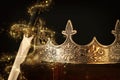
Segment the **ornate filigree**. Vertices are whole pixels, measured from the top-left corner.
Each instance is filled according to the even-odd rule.
[[[91,45],[88,46],[88,50],[87,55],[88,63],[104,63],[108,62],[107,56],[105,50],[106,49],[107,49],[109,48],[105,48],[103,45],[101,48],[101,46],[97,41],[95,37],[94,36],[92,43],[91,41]]]
[[[65,31],[61,32],[66,36],[66,39],[63,44],[59,45],[54,45],[50,39],[48,40],[47,44],[43,45],[40,45],[37,50],[37,53],[34,54],[34,56],[38,56],[36,62],[37,60],[41,61],[52,62],[69,63],[73,63],[77,64],[81,63],[88,64],[101,64],[116,63],[120,62],[120,49],[119,40],[117,40],[119,36],[119,32],[118,31],[120,30],[118,30],[120,26],[118,24],[115,28],[114,34],[116,31],[115,37],[116,35],[116,38],[114,42],[110,45],[107,46],[105,45],[100,44],[95,37],[93,39],[91,43],[86,45],[79,45],[75,43],[72,39],[72,35],[73,35],[78,31],[74,30],[73,29],[72,24],[70,20],[68,20],[68,23],[67,23]],[[117,21],[117,25],[119,22],[120,21]]]
[[[109,59],[110,57],[109,61],[114,63],[115,62],[120,62],[120,21],[118,19],[115,26],[115,30],[112,31],[112,32],[115,36],[115,40],[111,46],[110,48],[109,55]]]

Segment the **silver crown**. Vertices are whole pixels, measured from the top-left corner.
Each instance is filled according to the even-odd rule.
[[[72,39],[72,36],[78,32],[75,30],[73,30],[73,28],[72,24],[70,20],[68,20],[65,30],[66,31],[62,31],[62,35],[63,34],[66,36],[66,40],[60,45],[54,45],[50,39],[48,39],[47,43],[44,45],[39,45],[36,49],[35,54],[29,54],[29,55],[26,60],[27,63],[31,62],[31,58],[33,62],[36,63],[43,61],[50,62],[68,63],[81,64],[110,64],[119,63],[120,61],[120,23],[118,19],[115,26],[115,30],[112,31],[112,32],[115,36],[115,41],[110,45],[103,45],[98,42],[95,36],[92,41],[89,44],[85,45],[79,45],[75,43]],[[33,56],[32,58],[29,56]]]

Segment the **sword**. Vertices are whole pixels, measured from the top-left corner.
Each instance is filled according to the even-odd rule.
[[[12,68],[10,74],[8,78],[8,80],[17,80],[17,78],[20,72],[20,64],[23,63],[23,62],[25,59],[30,48],[31,42],[31,41],[33,38],[33,36],[29,37],[30,38],[25,37],[25,36],[24,34],[23,39],[21,43],[16,57]]]

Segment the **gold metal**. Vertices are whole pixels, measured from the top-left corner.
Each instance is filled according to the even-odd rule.
[[[39,29],[40,33],[44,35],[44,31],[46,33],[50,33],[51,35],[52,30],[51,30],[46,27],[45,28],[42,26],[45,26],[43,19],[42,21],[40,17],[39,20],[37,18],[34,20],[39,21],[41,22],[37,23],[39,22],[35,23],[37,22],[34,23],[33,21],[34,25],[32,26],[28,24],[23,21],[22,22],[22,23],[17,24],[13,24],[10,28],[9,32],[12,37],[16,39],[21,39],[24,33],[25,35],[25,36],[29,37],[33,35],[34,35],[38,34],[36,33],[38,29],[37,29],[39,25],[40,28]],[[38,12],[37,15],[44,11],[48,9],[48,6],[49,8],[52,2],[52,0],[44,0],[42,1],[37,3],[29,8],[28,12],[30,15],[30,17],[34,17],[32,16],[37,14],[33,14],[37,12]],[[43,35],[38,35],[41,36]],[[53,33],[54,35],[54,32]],[[45,41],[46,43],[46,40]]]
[[[24,63],[29,64],[36,65],[34,64],[39,64],[42,62],[47,62],[48,66],[53,70],[53,78],[54,80],[55,76],[54,72],[56,68],[55,66],[60,63],[60,64],[64,63],[81,64],[112,64],[119,63],[120,61],[120,21],[118,20],[117,20],[115,28],[116,29],[111,32],[113,33],[115,37],[115,41],[110,45],[103,45],[99,43],[95,37],[93,39],[90,44],[84,45],[79,45],[74,42],[72,38],[73,35],[77,33],[77,31],[75,30],[73,30],[73,28],[72,24],[70,20],[68,20],[65,30],[66,31],[62,31],[62,34],[66,36],[66,39],[63,44],[59,45],[55,45],[54,36],[55,32],[51,30],[46,27],[44,21],[39,18],[35,19],[35,22],[30,21],[29,24],[24,23],[16,24],[12,25],[9,32],[12,37],[16,39],[18,38],[22,38],[23,34],[27,37],[30,37],[34,35],[33,42],[32,40],[32,45],[31,50],[33,47],[32,54],[28,54],[28,55]],[[46,10],[51,4],[52,0],[43,0],[43,2],[38,3],[29,8],[28,13],[30,14],[31,18],[32,19],[35,15],[36,11],[38,12],[37,15]],[[10,70],[11,65],[5,68],[5,71],[9,73],[9,68]],[[20,76],[21,80],[25,80],[24,76]],[[9,61],[12,59],[9,57],[6,59]],[[2,80],[3,77],[0,74],[0,79]],[[64,72],[65,74],[68,72]],[[12,77],[15,79],[13,75]],[[34,26],[33,24],[31,23],[34,23]],[[66,68],[66,66],[63,67]],[[4,31],[3,29],[2,31]],[[1,30],[0,32],[1,34]],[[31,53],[30,51],[29,53]],[[17,70],[19,70],[18,68]],[[31,25],[32,24],[32,27]],[[88,79],[88,76],[87,77]]]
[[[70,20],[68,20],[68,23],[67,23],[65,31],[62,31],[62,32],[66,37],[66,39],[63,44],[59,45],[54,45],[49,38],[48,42],[44,45],[39,45],[37,49],[36,48],[36,53],[32,55],[31,55],[34,59],[34,56],[37,56],[37,59],[32,62],[34,63],[38,63],[42,61],[49,62],[61,63],[65,63],[82,64],[110,64],[119,63],[120,61],[120,43],[119,45],[120,41],[120,24],[119,19],[117,22],[115,28],[115,30],[113,30],[115,37],[115,41],[110,45],[103,45],[99,43],[95,37],[93,39],[90,44],[84,45],[79,45],[75,43],[72,39],[72,35],[73,35],[78,31],[74,30],[73,29],[72,24]],[[29,55],[26,60],[27,62],[27,59],[31,59],[29,57]]]
[[[33,15],[37,9],[38,11],[39,9],[39,13],[44,11],[48,9],[47,8],[51,5],[52,0],[43,0],[43,1],[34,5],[28,9],[28,13],[31,15]]]
[[[115,26],[115,30],[112,31],[112,32],[115,36],[115,41],[110,45],[103,45],[99,43],[95,37],[93,39],[90,44],[84,45],[79,45],[75,43],[72,39],[72,36],[78,32],[75,30],[73,30],[73,28],[72,24],[70,20],[68,20],[68,22],[66,26],[65,31],[62,31],[62,34],[66,36],[66,39],[63,44],[59,45],[56,45],[52,42],[54,42],[54,36],[55,32],[54,32],[46,27],[45,28],[44,21],[39,18],[37,18],[35,23],[34,26],[30,26],[25,24],[15,24],[11,27],[10,32],[11,35],[16,38],[20,37],[23,33],[24,34],[28,37],[32,36],[33,35],[35,36],[33,40],[33,54],[29,54],[26,60],[27,63],[33,64],[37,63],[41,63],[41,61],[49,62],[53,62],[57,63],[57,62],[61,63],[65,63],[82,64],[102,64],[115,63],[119,63],[120,61],[120,22],[118,19]],[[50,5],[52,0],[45,0],[42,2],[32,6],[28,11],[32,17],[36,9],[40,10],[38,11],[40,12],[46,10]]]

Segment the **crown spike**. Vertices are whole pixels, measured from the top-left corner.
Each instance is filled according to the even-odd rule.
[[[120,23],[119,18],[116,22],[115,26],[115,30],[120,29]]]
[[[97,38],[94,36],[91,42],[88,44],[86,45],[92,45],[90,44],[98,43]]]
[[[112,30],[112,33],[115,34],[119,34],[120,30],[120,23],[119,18],[116,22],[115,26],[115,30]]]
[[[63,34],[67,36],[70,36],[76,34],[77,31],[75,30],[73,30],[73,26],[71,20],[68,20],[68,21],[66,25],[65,31],[62,31],[62,35]]]
[[[115,30],[112,30],[112,34],[114,34],[115,38],[114,44],[116,42],[120,42],[120,23],[119,18],[116,22],[115,26]]]

